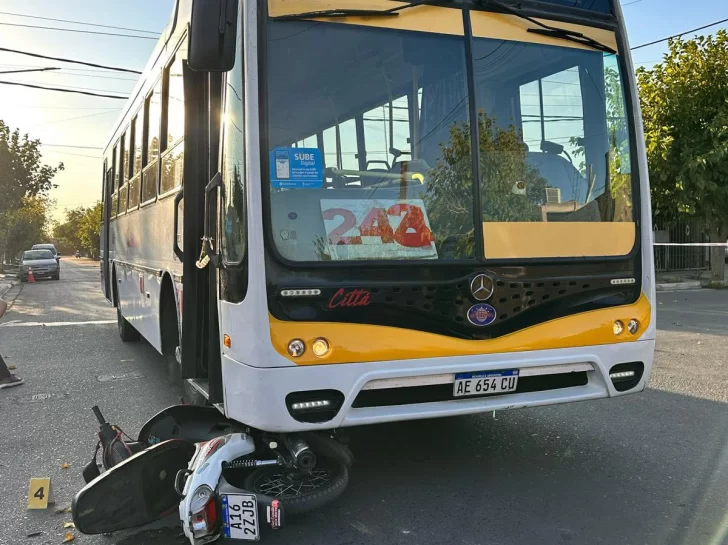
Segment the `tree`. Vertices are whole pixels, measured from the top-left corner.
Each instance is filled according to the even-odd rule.
[[[58,170],[64,170],[63,162],[56,167],[41,164],[40,140],[31,140],[27,134],[21,137],[18,129],[13,131],[0,119],[0,196],[0,214],[19,207],[24,197],[44,196],[53,187],[52,180]]]
[[[71,253],[84,248],[92,257],[98,256],[100,245],[100,231],[102,219],[102,204],[99,202],[91,208],[80,207],[66,211],[66,221],[62,224],[57,225],[54,230],[54,235],[64,252]]]
[[[0,232],[5,236],[5,250],[8,256],[14,256],[27,249],[36,243],[45,242],[47,235],[46,229],[47,221],[47,216],[50,206],[48,199],[36,196],[37,197],[24,197],[17,208],[6,212],[0,215]]]
[[[61,251],[68,254],[80,249],[82,245],[81,238],[81,224],[87,211],[84,207],[77,208],[66,211],[66,221],[58,226],[54,229],[54,237],[58,240]]]
[[[81,246],[89,252],[90,257],[94,257],[98,256],[100,248],[100,232],[102,220],[102,212],[103,208],[101,202],[97,202],[95,206],[88,209],[81,220],[80,229],[80,234]]]
[[[480,160],[481,180],[482,221],[542,221],[540,206],[545,198],[546,181],[526,160],[528,148],[520,139],[514,127],[503,129],[497,126],[491,118],[481,111],[479,117]],[[441,156],[429,175],[429,186],[426,201],[429,219],[440,243],[451,237],[457,240],[456,257],[473,256],[472,168],[470,128],[468,122],[450,126],[450,142],[441,148]]]
[[[57,172],[64,168],[62,163],[55,167],[42,164],[41,145],[39,140],[31,140],[27,134],[21,137],[19,130],[12,130],[0,119],[0,257],[10,258],[30,245],[43,239],[49,202],[46,197],[51,188],[55,187],[52,181]]]
[[[682,215],[691,215],[703,220],[713,241],[726,242],[728,235],[728,34],[721,29],[715,36],[699,37],[693,40],[673,39],[669,41],[669,51],[662,62],[649,70],[642,68],[637,70],[651,183],[651,193],[655,216],[670,221]],[[713,281],[723,281],[725,249],[716,246],[711,253],[711,277]]]

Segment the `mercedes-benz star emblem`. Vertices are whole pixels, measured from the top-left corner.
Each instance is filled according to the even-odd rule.
[[[482,274],[477,274],[471,282],[471,291],[475,299],[479,301],[486,301],[493,295],[493,280],[488,275]]]

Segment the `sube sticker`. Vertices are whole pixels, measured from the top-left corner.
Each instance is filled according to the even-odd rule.
[[[310,188],[321,188],[324,182],[322,154],[318,148],[278,148],[270,152],[270,162],[271,184],[272,188],[287,188],[291,189]]]

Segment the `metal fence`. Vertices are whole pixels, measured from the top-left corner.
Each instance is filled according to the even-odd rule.
[[[683,220],[672,222],[661,222],[655,221],[653,225],[654,233],[654,248],[655,268],[657,272],[680,271],[694,270],[710,270],[710,247],[690,245],[696,243],[723,242],[727,241],[711,241],[701,222],[694,220]],[[664,243],[683,244],[685,246],[659,246]]]

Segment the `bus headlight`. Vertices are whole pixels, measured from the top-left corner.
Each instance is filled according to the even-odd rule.
[[[624,327],[623,323],[619,320],[615,320],[613,324],[613,332],[615,335],[619,335],[624,331]]]
[[[627,326],[629,333],[634,335],[638,330],[640,325],[637,319],[632,319],[628,322],[628,326]]]
[[[329,343],[326,339],[322,338],[317,338],[312,345],[312,352],[318,357],[322,357],[326,355],[330,351],[330,347]]]
[[[294,339],[289,342],[288,346],[288,350],[289,354],[293,357],[300,357],[305,351],[305,346],[304,342],[300,339]]]

